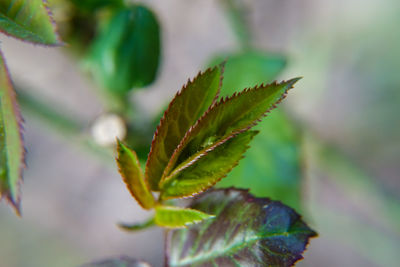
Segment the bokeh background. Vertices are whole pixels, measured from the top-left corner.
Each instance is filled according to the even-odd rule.
[[[299,76],[303,77],[281,107],[301,134],[298,148],[301,154],[301,182],[297,185],[301,190],[301,203],[296,207],[320,236],[312,240],[303,260],[297,266],[397,266],[400,247],[400,51],[400,2],[396,0],[243,0],[242,4],[253,48],[285,58],[285,67],[277,79],[286,79]],[[151,215],[141,209],[130,196],[119,176],[112,157],[105,158],[82,148],[82,138],[73,137],[60,126],[51,127],[28,109],[22,110],[25,121],[25,140],[28,154],[23,186],[22,218],[18,218],[5,203],[0,203],[0,265],[7,267],[77,266],[85,262],[117,255],[127,255],[147,261],[155,266],[163,266],[163,235],[161,230],[155,228],[136,233],[126,233],[116,227],[116,223],[142,221]],[[133,92],[131,100],[142,117],[156,117],[182,85],[219,55],[237,50],[240,45],[223,2],[215,0],[142,0],[157,14],[162,30],[162,59],[157,79],[150,87]],[[28,92],[61,113],[77,120],[85,126],[88,134],[93,121],[104,112],[96,87],[80,70],[80,64],[67,48],[54,48],[31,45],[0,35],[1,46],[17,89],[21,86],[21,93]],[[57,3],[50,2],[54,7],[57,20]]]

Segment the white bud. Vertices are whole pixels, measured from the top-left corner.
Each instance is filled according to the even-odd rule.
[[[102,146],[110,146],[116,143],[116,138],[121,139],[121,140],[125,138],[127,130],[126,125],[123,119],[119,116],[115,114],[105,114],[96,119],[91,129],[91,133],[96,143]]]

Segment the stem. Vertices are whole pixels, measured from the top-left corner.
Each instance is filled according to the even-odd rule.
[[[251,45],[251,32],[246,19],[245,8],[244,3],[240,0],[222,0],[226,10],[227,15],[231,24],[231,27],[235,34],[240,45],[242,49],[248,49]]]
[[[368,210],[370,216],[377,218],[381,225],[393,230],[397,233],[400,233],[400,228],[398,222],[400,219],[400,201],[395,195],[387,190],[373,177],[367,173],[339,149],[322,141],[314,135],[308,135],[308,143],[313,151],[316,163],[330,174],[328,178],[343,190],[352,202],[362,207],[361,203],[366,203],[371,206]]]
[[[79,145],[86,150],[109,164],[113,162],[112,158],[113,154],[112,150],[99,146],[92,141],[91,138],[83,133],[84,127],[82,123],[66,115],[65,112],[61,112],[57,110],[22,90],[17,90],[18,100],[24,113],[32,115],[45,124],[52,130],[56,132],[67,140]]]

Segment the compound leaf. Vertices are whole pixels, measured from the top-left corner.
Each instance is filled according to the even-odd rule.
[[[47,1],[43,0],[2,0],[0,3],[0,31],[6,34],[17,38],[26,41],[38,44],[51,45],[60,45],[61,42],[57,33],[55,24],[51,16],[51,13],[47,5]]]
[[[179,164],[203,148],[225,139],[230,135],[234,135],[248,129],[256,124],[260,118],[271,110],[285,97],[288,90],[300,79],[296,78],[279,83],[274,82],[268,85],[263,85],[245,90],[228,98],[221,99],[218,103],[212,106],[196,123],[186,134],[173,153],[171,158],[168,163],[167,170],[173,170],[176,165]]]
[[[207,219],[213,218],[215,216],[194,209],[184,208],[173,206],[156,206],[155,211],[155,216],[154,220],[156,224],[163,227],[172,228],[180,228],[185,227],[189,225],[195,224]]]
[[[161,195],[162,199],[165,199],[191,196],[202,192],[211,187],[224,177],[238,164],[239,160],[243,157],[243,153],[248,149],[248,144],[258,132],[252,131],[247,131],[236,136],[232,136],[225,140],[210,151],[202,151],[196,154],[178,166],[169,177],[162,181],[161,186]]]
[[[166,246],[167,260],[169,267],[179,266],[183,267],[190,266],[200,267],[205,266],[292,266],[296,261],[300,260],[310,238],[318,235],[306,225],[295,211],[279,202],[264,198],[256,198],[244,190],[230,189],[221,190],[211,190],[194,200],[190,207],[208,213],[216,214],[216,218],[190,227],[186,229],[179,229],[168,232]]]
[[[146,166],[146,178],[150,185],[152,190],[159,190],[158,185],[169,160],[173,152],[185,134],[189,129],[209,107],[215,100],[220,87],[221,67],[216,67],[212,69],[209,69],[203,73],[199,73],[197,77],[187,83],[171,102],[158,126],[153,139],[151,149]]]
[[[81,267],[151,267],[151,265],[143,261],[141,261],[124,256],[121,257],[113,259],[108,259],[95,262],[82,265]]]
[[[20,195],[19,194],[19,185],[22,179],[22,170],[24,166],[24,155],[25,151],[23,145],[21,126],[22,120],[16,98],[2,53],[0,51],[0,198],[5,197],[14,207],[19,214]]]
[[[116,160],[119,167],[119,171],[127,187],[131,194],[143,208],[148,209],[153,208],[155,201],[153,196],[149,190],[147,185],[144,180],[144,176],[142,171],[140,167],[139,161],[135,152],[127,147],[118,140],[117,151],[118,155]]]

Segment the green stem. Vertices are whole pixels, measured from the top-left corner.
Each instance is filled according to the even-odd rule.
[[[145,229],[150,227],[155,226],[155,222],[153,217],[148,220],[142,223],[130,224],[119,223],[118,226],[120,228],[127,231],[136,231]]]
[[[389,192],[382,187],[377,180],[366,172],[341,151],[335,147],[322,141],[314,135],[308,135],[308,142],[311,146],[317,164],[323,168],[330,174],[328,178],[338,186],[355,203],[369,203],[371,206],[369,210],[371,216],[378,218],[382,226],[393,229],[396,233],[400,233],[400,228],[398,223],[400,220],[400,201],[395,195]]]
[[[52,130],[67,140],[71,141],[75,144],[77,144],[96,156],[109,164],[115,162],[112,160],[113,154],[111,149],[101,147],[94,143],[90,137],[84,134],[84,125],[80,122],[67,116],[65,112],[61,112],[57,110],[22,90],[17,90],[18,100],[21,106],[23,113],[33,116],[45,124]]]
[[[227,15],[231,24],[232,30],[233,30],[242,49],[247,49],[251,47],[251,33],[250,29],[246,20],[246,16],[243,2],[240,0],[222,0],[226,10]]]

